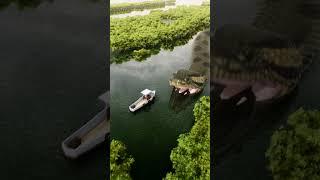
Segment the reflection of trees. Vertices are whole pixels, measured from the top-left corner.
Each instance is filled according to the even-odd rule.
[[[173,90],[172,91],[169,102],[169,107],[174,111],[178,113],[179,112],[183,110],[198,99],[200,94],[200,93],[197,94],[193,96],[186,95],[180,94],[177,92]]]

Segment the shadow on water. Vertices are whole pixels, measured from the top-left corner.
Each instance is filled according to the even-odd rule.
[[[179,93],[172,88],[172,90],[169,102],[169,108],[173,110],[174,112],[179,113],[181,111],[186,109],[189,105],[194,103],[195,102],[200,98],[201,94],[201,91],[199,94],[191,95],[184,95]]]
[[[283,118],[287,115],[287,111],[294,100],[294,96],[296,95],[297,91],[274,102],[259,103],[255,103],[255,97],[250,89],[246,89],[246,90],[233,97],[229,100],[220,100],[216,95],[213,99],[217,102],[213,104],[214,109],[214,118],[220,122],[215,123],[215,139],[216,137],[215,146],[215,160],[216,166],[223,162],[223,160],[232,154],[237,153],[241,150],[243,143],[253,137],[254,139],[254,134],[259,133],[259,128],[266,129],[270,128],[273,129],[275,125],[280,123]],[[247,101],[237,106],[236,104],[242,97],[246,97]]]

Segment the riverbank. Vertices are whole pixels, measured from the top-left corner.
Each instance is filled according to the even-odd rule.
[[[148,1],[139,2],[123,3],[115,4],[111,4],[110,9],[110,15],[121,14],[129,13],[133,11],[142,11],[146,9],[164,8],[167,5],[173,5],[175,4],[175,0],[154,0],[150,1],[150,0]]]

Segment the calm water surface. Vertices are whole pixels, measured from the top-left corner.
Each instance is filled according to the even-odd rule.
[[[87,1],[77,1],[73,0],[67,1],[57,0],[50,3],[42,3],[36,8],[20,11],[14,6],[10,6],[0,11],[0,98],[1,102],[0,109],[1,175],[0,179],[105,179],[106,169],[106,155],[104,145],[76,161],[69,160],[64,157],[61,150],[61,142],[74,131],[79,128],[90,119],[102,108],[96,99],[101,94],[107,90],[106,76],[108,73],[106,64],[105,45],[105,8],[103,3],[91,3]]]
[[[192,126],[194,121],[192,112],[194,104],[201,96],[209,94],[209,85],[207,85],[204,91],[200,94],[188,98],[179,96],[175,97],[171,96],[172,90],[168,81],[172,74],[179,69],[184,68],[188,69],[191,63],[191,50],[193,39],[187,45],[177,47],[172,51],[162,51],[157,55],[152,56],[145,61],[141,62],[132,61],[121,64],[112,64],[110,68],[111,82],[110,80],[111,90],[111,137],[122,141],[127,145],[129,153],[131,153],[136,160],[132,173],[134,179],[161,179],[171,169],[170,158],[170,152],[177,144],[177,139],[178,135],[189,131]],[[147,106],[135,113],[129,112],[128,106],[141,96],[140,91],[146,88],[156,91],[156,98],[153,104]]]

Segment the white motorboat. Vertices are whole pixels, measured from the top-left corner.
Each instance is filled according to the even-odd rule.
[[[154,89],[153,91],[148,89],[145,89],[142,91],[141,92],[143,95],[137,100],[132,104],[129,106],[129,110],[132,112],[134,112],[141,108],[150,102],[155,98],[155,94],[156,92]]]

